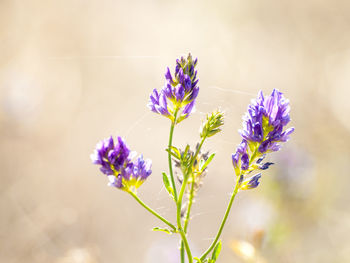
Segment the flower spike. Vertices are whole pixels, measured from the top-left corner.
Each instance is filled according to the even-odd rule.
[[[190,53],[186,59],[182,57],[176,61],[175,73],[173,77],[168,67],[165,74],[166,81],[163,88],[159,92],[155,88],[150,96],[148,107],[154,112],[169,118],[174,122],[178,123],[187,118],[191,113],[195,111],[195,101],[198,95],[199,89],[198,85],[197,72],[195,68],[197,64],[197,59],[193,60]]]
[[[289,135],[294,131],[294,127],[284,130],[285,126],[290,122],[290,111],[289,100],[284,98],[283,94],[277,90],[275,88],[270,96],[264,97],[262,91],[259,92],[257,99],[253,100],[249,106],[247,111],[243,117],[243,129],[239,131],[243,139],[241,143],[237,148],[236,152],[232,156],[232,160],[235,172],[238,177],[256,170],[267,170],[273,163],[270,162],[262,163],[267,153],[277,151],[280,149],[280,142],[285,142],[289,139]],[[255,176],[250,179],[246,180],[242,183],[241,189],[249,189],[257,187],[259,183],[260,173],[259,176]]]
[[[131,152],[125,142],[120,136],[115,143],[112,136],[98,143],[94,152],[91,156],[92,163],[102,166],[100,168],[101,172],[107,175],[109,180],[109,185],[125,191],[135,191],[147,178],[151,173],[151,160],[144,160],[142,155],[138,157],[136,162],[132,161],[137,152]]]

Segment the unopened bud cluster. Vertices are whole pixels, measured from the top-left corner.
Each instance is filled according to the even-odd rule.
[[[202,125],[200,129],[200,137],[202,138],[206,137],[210,137],[221,131],[221,128],[224,124],[224,113],[219,110],[217,110],[206,116],[206,120]]]

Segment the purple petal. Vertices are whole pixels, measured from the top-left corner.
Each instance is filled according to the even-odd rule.
[[[195,106],[195,100],[185,106],[182,113],[186,115],[187,118],[188,116],[188,115],[195,111],[194,104]]]
[[[243,170],[247,170],[249,167],[249,155],[246,153],[244,153],[241,158],[241,169]]]
[[[172,84],[173,83],[173,79],[171,75],[169,67],[168,66],[165,74],[165,78]]]

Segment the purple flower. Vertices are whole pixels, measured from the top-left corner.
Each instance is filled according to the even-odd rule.
[[[151,94],[148,106],[153,112],[158,113],[169,118],[177,123],[178,123],[188,117],[195,109],[195,99],[197,98],[199,90],[198,83],[196,67],[197,63],[197,59],[193,60],[190,53],[186,59],[182,57],[176,61],[175,73],[173,77],[168,67],[165,74],[166,83],[159,93],[155,88]],[[176,115],[176,121],[175,118],[175,113]]]
[[[145,161],[144,159],[143,161],[143,157],[142,155],[138,157],[137,161],[134,165],[133,168],[133,172],[132,174],[134,178],[137,178],[141,180],[145,180],[151,173],[151,167],[152,163],[149,159]]]
[[[168,112],[167,102],[166,98],[163,92],[161,91],[160,95],[156,89],[155,88],[150,96],[150,101],[148,105],[151,110],[156,113],[169,117],[170,115],[169,110]]]
[[[261,165],[259,167],[260,170],[265,170],[269,168],[270,166],[274,164],[275,163],[269,162],[265,162],[267,163],[264,163]]]
[[[255,188],[260,184],[259,179],[261,178],[261,174],[259,173],[245,180],[241,183],[240,188],[242,190],[246,190]]]
[[[94,152],[91,156],[92,163],[102,166],[100,168],[101,172],[107,175],[109,180],[109,185],[127,191],[132,191],[140,186],[147,178],[151,173],[151,160],[143,160],[143,155],[139,156],[136,162],[131,162],[136,153],[130,151],[124,140],[120,136],[115,143],[111,135],[111,137],[98,143]]]
[[[279,142],[285,142],[289,139],[289,135],[294,131],[294,128],[290,128],[284,131],[284,127],[289,123],[290,119],[289,113],[290,111],[289,100],[284,98],[283,94],[277,90],[274,89],[271,95],[264,98],[262,91],[260,91],[256,100],[252,100],[252,103],[248,106],[248,110],[243,117],[243,129],[239,132],[245,140],[253,147],[258,147],[258,151],[262,154],[267,152],[278,151],[280,148]]]
[[[232,156],[232,160],[236,175],[244,182],[242,184],[241,189],[250,189],[258,186],[261,175],[259,174],[243,181],[245,176],[247,174],[255,170],[267,170],[272,163],[270,162],[262,163],[267,153],[277,151],[280,149],[280,142],[285,142],[289,139],[289,135],[294,131],[294,128],[284,129],[290,120],[289,114],[290,110],[289,101],[285,99],[282,93],[275,89],[274,89],[271,95],[264,98],[263,93],[260,91],[257,98],[249,105],[247,111],[243,117],[243,129],[239,131],[243,139],[236,151]]]
[[[241,174],[240,170],[247,170],[249,166],[249,156],[247,152],[248,145],[246,141],[247,140],[242,140],[242,141],[237,148],[236,153],[232,154],[232,162],[236,172],[237,176]]]

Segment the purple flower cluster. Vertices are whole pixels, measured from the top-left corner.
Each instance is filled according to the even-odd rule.
[[[271,95],[264,98],[262,91],[260,91],[257,99],[252,101],[252,102],[243,118],[243,130],[239,130],[242,136],[248,142],[258,143],[259,145],[258,151],[261,153],[265,153],[271,151],[278,151],[281,147],[276,143],[281,142],[285,142],[289,139],[289,135],[294,131],[294,128],[290,128],[284,131],[283,128],[289,123],[290,119],[289,113],[290,111],[289,100],[284,98],[283,94],[277,90],[275,88]]]
[[[151,160],[143,160],[142,154],[138,157],[136,162],[131,161],[135,155],[136,157],[136,152],[131,152],[124,140],[120,136],[115,143],[112,136],[109,139],[105,139],[98,143],[94,152],[91,156],[92,163],[102,166],[100,168],[101,172],[107,175],[110,182],[109,185],[128,191],[133,190],[133,188],[137,189],[147,178],[151,173]]]
[[[265,156],[269,152],[278,151],[280,148],[279,142],[285,142],[289,139],[289,135],[294,131],[294,127],[284,130],[284,128],[290,121],[289,111],[290,112],[289,100],[285,99],[282,93],[275,89],[270,96],[264,97],[262,92],[260,91],[257,98],[248,106],[248,110],[243,117],[243,129],[239,131],[243,139],[236,151],[232,156],[233,165],[237,176],[244,174],[246,172],[250,172],[254,170],[266,170],[272,163],[261,163]],[[260,176],[255,178],[247,189],[257,187]]]
[[[190,53],[186,59],[181,56],[181,59],[177,59],[176,64],[174,78],[172,75],[168,67],[165,76],[166,81],[164,86],[159,92],[155,88],[150,96],[148,107],[154,112],[160,114],[169,118],[173,121],[179,122],[188,117],[195,109],[195,99],[197,98],[199,90],[198,83],[196,67],[197,63],[197,59],[193,60]]]

